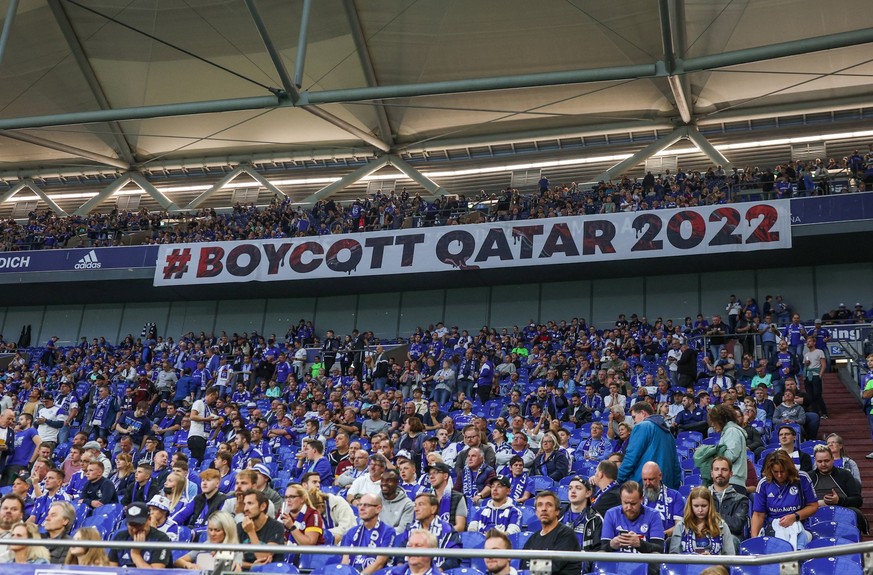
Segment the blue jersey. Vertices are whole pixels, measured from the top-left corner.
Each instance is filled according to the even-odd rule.
[[[50,496],[47,492],[35,500],[31,513],[35,518],[36,524],[41,525],[45,518],[52,504],[56,502],[70,501],[71,499],[69,495],[60,489],[54,496]]]
[[[804,508],[809,503],[818,501],[808,475],[804,472],[799,472],[799,481],[791,484],[783,485],[767,481],[765,477],[760,480],[756,489],[752,512],[765,513],[768,521],[793,514]]]
[[[347,532],[342,540],[342,546],[347,547],[380,547],[384,548],[393,546],[396,533],[394,529],[389,525],[378,520],[372,529],[368,529],[361,523]],[[376,555],[356,555],[351,557],[351,566],[360,571],[368,567],[376,561]]]
[[[622,507],[618,506],[608,510],[604,517],[601,535],[601,539],[606,547],[611,539],[623,533],[634,532],[644,540],[651,543],[659,542],[663,543],[665,537],[663,526],[663,522],[657,512],[647,507],[643,506],[639,515],[635,520],[631,521],[622,512]],[[626,553],[639,553],[639,549],[628,546],[620,548],[616,551]]]
[[[582,452],[584,457],[596,461],[601,461],[609,457],[613,451],[612,442],[605,438],[596,439],[590,438],[581,443],[577,450]]]
[[[37,430],[30,426],[27,430],[21,431],[15,433],[14,442],[14,452],[12,457],[8,464],[11,465],[28,466],[36,446],[33,437],[37,435]]]
[[[513,504],[509,502],[498,508],[494,508],[491,500],[487,504],[474,512],[470,524],[469,531],[476,531],[483,534],[483,535],[493,528],[508,534],[516,533],[521,531],[521,511]]]
[[[685,503],[683,496],[677,491],[662,485],[661,489],[656,500],[645,500],[645,506],[656,511],[663,521],[665,531],[673,527],[675,523],[683,518]]]

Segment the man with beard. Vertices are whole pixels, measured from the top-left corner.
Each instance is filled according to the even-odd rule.
[[[669,488],[663,484],[661,470],[655,462],[649,462],[644,465],[642,473],[644,498],[646,506],[655,510],[662,519],[665,538],[671,536],[676,522],[684,517],[685,500],[679,492]]]
[[[664,553],[664,540],[663,521],[656,511],[643,505],[643,490],[641,485],[634,481],[627,481],[620,487],[621,505],[609,510],[604,517],[602,533],[602,548],[606,551],[625,553]],[[659,572],[659,564],[650,564],[648,573],[655,574]]]
[[[749,522],[749,499],[736,491],[730,481],[732,474],[731,468],[732,464],[728,459],[722,456],[716,456],[712,461],[711,475],[713,483],[710,487],[716,510],[722,518],[724,518],[731,532],[735,537],[737,546],[744,537],[746,528]]]
[[[511,560],[506,558],[494,558],[486,557],[484,560],[488,575],[517,575],[517,571],[511,567]],[[510,540],[504,533],[497,530],[491,530],[486,535],[486,540],[484,546],[484,550],[512,550],[512,545]]]
[[[237,524],[237,535],[241,544],[264,545],[277,545],[277,553],[245,553],[243,557],[242,566],[244,570],[249,570],[255,563],[260,564],[278,561],[282,555],[280,547],[285,545],[285,528],[283,524],[268,515],[268,506],[270,502],[264,494],[252,488],[242,493],[243,507],[243,519]]]

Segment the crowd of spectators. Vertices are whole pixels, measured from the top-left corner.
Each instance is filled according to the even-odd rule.
[[[792,312],[786,324],[766,323],[758,337],[775,332],[775,348],[760,338],[736,360],[731,353],[748,311],[756,319],[758,311],[730,297],[723,316],[673,323],[622,314],[609,329],[597,329],[579,318],[470,333],[441,323],[420,329],[398,348],[357,330],[342,338],[303,319],[285,335],[188,333],[175,340],[151,332],[113,344],[100,337],[63,347],[52,337],[45,346],[17,352],[0,378],[0,463],[4,496],[0,501],[0,537],[46,537],[46,548],[0,545],[0,561],[150,567],[214,565],[214,553],[151,551],[51,546],[52,539],[73,537],[84,540],[248,542],[277,545],[275,553],[233,554],[232,562],[245,569],[282,561],[316,569],[321,561],[340,561],[366,575],[397,565],[412,568],[420,558],[363,555],[332,557],[295,554],[294,545],[471,547],[731,554],[760,535],[771,535],[798,549],[836,529],[848,538],[865,530],[858,465],[846,455],[839,436],[819,437],[818,425],[827,414],[821,391],[821,375],[828,369],[820,323],[800,325]],[[489,564],[436,557],[431,568],[477,567],[484,572]],[[552,572],[579,575],[583,565],[555,560]]]
[[[509,221],[567,216],[601,214],[718,204],[751,198],[748,194],[735,194],[739,190],[759,189],[767,199],[826,193],[821,183],[830,175],[857,176],[856,189],[866,191],[867,169],[873,171],[873,151],[864,154],[857,151],[841,160],[790,161],[773,169],[756,167],[726,171],[718,165],[704,171],[666,170],[661,174],[648,173],[642,178],[623,178],[582,188],[574,182],[553,185],[544,175],[531,194],[510,187],[497,193],[481,191],[473,197],[455,196],[426,199],[406,191],[382,193],[342,204],[330,199],[319,201],[311,209],[296,205],[288,199],[276,199],[263,209],[250,205],[235,205],[230,211],[207,209],[181,214],[113,209],[110,213],[60,217],[49,210],[31,212],[25,224],[9,218],[4,224],[0,240],[1,251],[68,248],[71,239],[78,238],[88,247],[129,245],[132,232],[148,231],[136,243],[163,244],[323,235],[417,227],[452,225],[484,221]]]

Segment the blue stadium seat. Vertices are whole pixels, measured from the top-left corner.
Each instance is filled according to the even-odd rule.
[[[644,563],[616,562],[596,562],[594,566],[594,573],[617,575],[647,575],[648,571],[648,565]]]
[[[80,526],[81,527],[94,527],[105,541],[114,530],[116,518],[103,515],[95,515],[90,517],[85,518]]]
[[[838,573],[840,575],[863,575],[863,569],[861,564],[841,557],[825,557],[806,561],[801,568],[801,575],[834,575]]]
[[[268,563],[268,564],[252,566],[251,571],[254,572],[272,573],[281,574],[287,574],[294,575],[300,573],[299,569],[293,564],[281,562],[274,563]]]
[[[476,532],[460,532],[459,534],[462,546],[465,549],[483,549],[486,538],[483,534]]]
[[[811,549],[829,547],[833,547],[851,544],[855,543],[847,539],[828,537],[819,537],[812,540],[807,547],[807,549]],[[854,554],[852,555],[841,555],[840,557],[854,561],[860,564],[861,562],[861,554]]]
[[[838,523],[847,523],[857,527],[857,517],[854,511],[845,507],[839,506],[821,506],[818,510],[810,519],[810,523],[827,522],[834,521]]]
[[[830,537],[843,538],[855,542],[860,542],[860,534],[857,528],[851,524],[841,523],[834,521],[825,521],[812,524],[807,527],[810,532],[821,537]]]
[[[465,567],[461,567],[457,568],[444,571],[444,575],[483,575],[485,574],[476,569]]]
[[[522,532],[509,535],[509,539],[512,544],[512,548],[517,550],[522,549],[528,540],[533,534],[533,532],[527,531],[522,531]]]
[[[547,490],[555,490],[556,484],[554,480],[547,476],[534,476],[530,479],[532,479],[533,486],[537,492]]]
[[[712,565],[690,564],[662,564],[660,570],[660,575],[699,575],[699,573]]]
[[[740,555],[753,555],[770,554],[794,551],[793,547],[785,540],[774,537],[762,536],[748,539],[740,543],[738,550]]]
[[[342,555],[316,554],[301,554],[299,568],[305,570],[310,570],[316,572],[327,572],[326,569],[331,566],[337,566],[342,560]],[[331,571],[331,575],[356,575],[357,571],[347,565],[341,567],[346,567],[353,570],[345,574],[338,572]]]
[[[521,526],[524,531],[526,526],[531,522],[536,520],[536,510],[532,507],[523,506],[521,509]]]

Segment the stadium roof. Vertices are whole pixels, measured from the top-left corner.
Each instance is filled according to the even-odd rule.
[[[853,116],[829,116],[831,128],[846,120],[853,126],[873,104],[871,43],[873,39],[873,14],[861,0],[648,0],[644,2],[481,0],[30,0],[24,2],[0,1],[0,14],[6,13],[0,48],[0,173],[24,176],[51,173],[123,172],[317,158],[344,159],[353,167],[385,155],[410,162],[458,148],[485,147],[584,135],[627,134],[626,149],[634,151],[678,128],[690,136],[742,122],[764,122],[762,133],[776,134],[798,121],[781,124],[777,119],[853,109]],[[634,144],[634,134],[643,134],[643,144]]]

